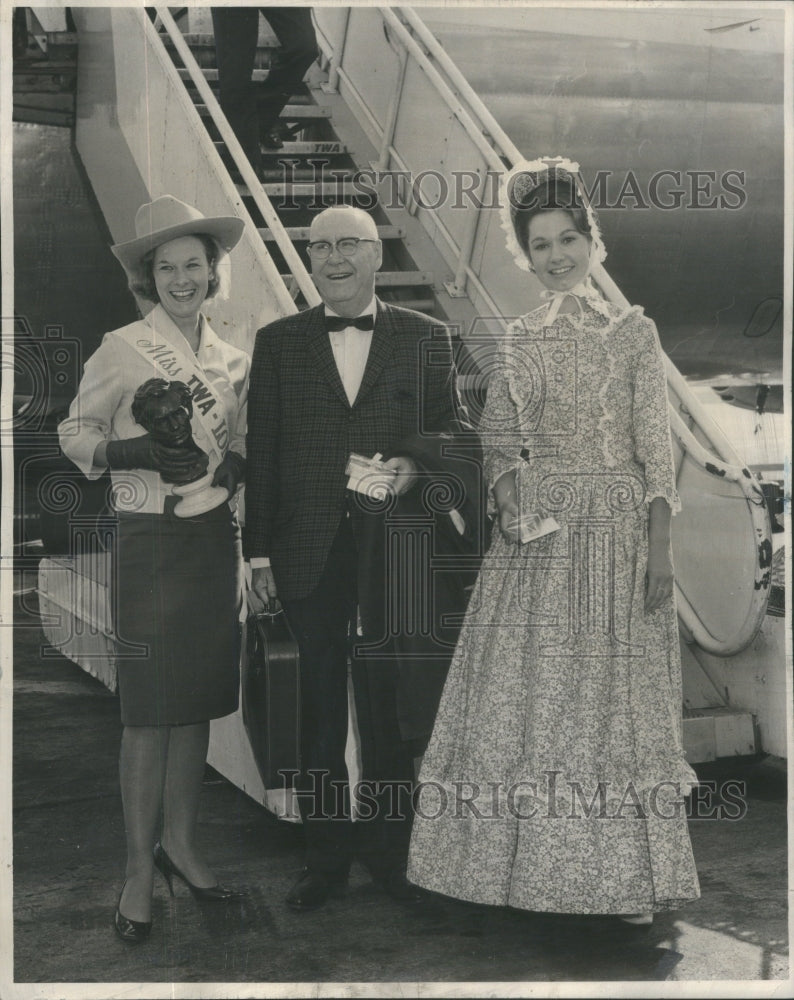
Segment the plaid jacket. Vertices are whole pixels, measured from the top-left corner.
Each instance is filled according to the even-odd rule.
[[[430,317],[378,301],[375,328],[360,390],[353,405],[348,404],[325,327],[323,305],[277,321],[258,331],[251,368],[248,411],[245,557],[269,556],[281,597],[291,601],[308,595],[318,583],[336,531],[346,508],[346,464],[352,451],[369,457],[380,451],[385,458],[401,454],[411,455],[424,471],[441,468],[450,443],[465,437],[469,448],[476,439],[469,430],[462,433],[449,330]],[[359,543],[359,584],[380,589],[384,555],[369,561],[365,541],[364,549]],[[367,562],[373,565],[373,578],[367,581]],[[456,505],[462,510],[468,502],[464,496]]]

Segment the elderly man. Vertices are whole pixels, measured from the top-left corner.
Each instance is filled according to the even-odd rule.
[[[306,835],[306,868],[286,899],[295,909],[313,909],[344,888],[354,852],[381,888],[406,902],[419,898],[404,876],[412,815],[413,759],[423,752],[432,725],[465,602],[466,571],[435,573],[431,561],[407,566],[420,552],[461,556],[470,572],[480,546],[480,484],[478,439],[461,419],[449,332],[428,316],[381,302],[375,295],[375,276],[383,257],[375,222],[362,210],[346,206],[326,209],[312,223],[308,250],[313,279],[325,304],[272,323],[258,332],[252,363],[249,398],[246,555],[251,559],[254,592],[263,605],[283,606],[299,644],[302,709],[302,771],[297,788]],[[364,786],[358,822],[351,823],[345,752],[348,721],[347,666],[351,656],[356,714],[361,739]],[[351,454],[385,459],[380,478],[389,482],[385,499],[378,500],[349,488],[346,470]],[[415,609],[430,608],[430,621],[420,626]],[[430,546],[416,544],[422,531]]]

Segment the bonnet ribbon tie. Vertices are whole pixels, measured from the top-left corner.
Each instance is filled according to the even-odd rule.
[[[586,302],[597,312],[610,320],[610,314],[608,304],[595,287],[589,276],[569,290],[559,291],[545,289],[540,292],[540,297],[550,303],[542,324],[544,328],[550,326],[557,317],[561,306],[566,297],[571,296],[574,300],[578,309],[578,314],[574,320],[573,314],[567,314],[576,327],[580,329],[585,313],[582,299]]]
[[[556,291],[549,289],[544,289],[539,296],[550,303],[542,324],[543,328],[553,324],[559,313],[560,308],[564,300],[570,296],[578,308],[578,317],[572,320],[577,327],[581,326],[581,322],[584,315],[584,310],[580,299],[586,296],[587,292],[584,282],[580,282],[570,290]]]

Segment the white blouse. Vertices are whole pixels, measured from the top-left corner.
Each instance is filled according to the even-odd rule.
[[[67,418],[58,427],[62,452],[90,479],[97,479],[105,469],[94,464],[94,453],[101,442],[140,436],[147,432],[132,418],[131,406],[134,394],[143,382],[154,377],[166,377],[161,368],[141,354],[119,334],[129,335],[170,346],[193,362],[202,373],[222,406],[229,433],[228,440],[221,444],[222,453],[232,450],[244,456],[250,358],[245,352],[227,343],[217,336],[202,315],[199,348],[195,356],[181,332],[161,305],[157,305],[144,319],[105,335],[99,347],[84,366],[84,374]],[[114,509],[130,513],[162,513],[166,497],[173,493],[172,484],[164,483],[157,471],[136,470],[111,470]],[[209,455],[209,473],[218,466],[215,445],[194,407],[191,424],[194,442]],[[171,378],[181,379],[176,371]]]

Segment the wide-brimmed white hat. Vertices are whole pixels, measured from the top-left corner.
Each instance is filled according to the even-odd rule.
[[[164,195],[140,207],[136,213],[135,224],[136,238],[110,247],[127,272],[133,274],[138,271],[143,257],[160,245],[183,236],[198,234],[206,234],[212,237],[223,251],[229,252],[240,240],[244,227],[243,220],[234,216],[206,217],[197,209],[170,195]]]

